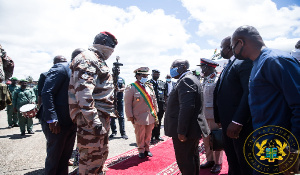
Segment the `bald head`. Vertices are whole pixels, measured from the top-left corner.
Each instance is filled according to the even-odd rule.
[[[248,41],[254,45],[258,45],[256,46],[260,47],[264,45],[265,45],[262,38],[256,28],[252,26],[244,25],[246,26],[242,26],[236,29],[232,36],[232,40],[230,41],[238,39],[244,40],[245,43],[246,39]],[[235,43],[232,43],[232,47],[233,45]]]
[[[300,49],[300,40],[296,43],[295,48],[296,49]]]
[[[183,73],[187,72],[187,71],[189,68],[189,62],[186,60],[178,59],[174,61],[171,66],[170,71],[171,75],[173,78],[178,79]]]
[[[60,55],[56,56],[55,56],[53,60],[53,64],[54,64],[62,62],[67,62],[67,60],[64,56]]]
[[[231,45],[232,51],[234,55],[237,59],[244,60],[248,59],[255,60],[259,55],[261,51],[265,46],[264,42],[262,38],[256,28],[252,26],[245,25],[240,27],[236,29],[232,36],[231,41]]]
[[[71,57],[71,61],[79,54],[82,52],[86,51],[85,50],[81,48],[79,48],[75,49],[72,53]]]
[[[221,48],[221,56],[226,59],[230,59],[231,58],[233,54],[230,45],[231,47],[231,36],[228,36],[222,40],[220,48]]]

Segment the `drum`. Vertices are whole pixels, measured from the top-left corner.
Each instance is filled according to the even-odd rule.
[[[36,105],[34,104],[25,104],[27,105],[23,105],[20,109],[20,111],[25,118],[32,118],[36,116],[38,111]]]

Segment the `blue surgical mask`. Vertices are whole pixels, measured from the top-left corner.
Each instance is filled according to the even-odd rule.
[[[175,67],[170,69],[170,74],[172,78],[173,78],[179,75],[178,71],[177,73],[178,67]]]
[[[142,77],[140,81],[143,85],[145,82],[147,82],[148,78],[146,78]]]
[[[170,79],[166,79],[167,82],[170,82],[172,80]]]

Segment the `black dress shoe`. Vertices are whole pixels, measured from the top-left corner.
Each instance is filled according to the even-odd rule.
[[[202,169],[210,168],[214,166],[215,165],[214,161],[208,161],[204,164],[201,164],[200,167]]]
[[[222,165],[220,164],[215,164],[211,169],[211,173],[216,174],[220,172],[222,168]]]
[[[31,130],[32,131],[28,131],[28,134],[33,134],[35,133]]]
[[[153,138],[152,137],[150,143],[155,143],[155,139]]]
[[[138,157],[142,159],[144,159],[146,157],[144,153],[139,153]]]
[[[14,124],[11,126],[15,127],[19,127],[19,125],[18,124]]]
[[[159,136],[160,137],[156,137],[156,140],[163,141],[165,140]]]
[[[128,138],[129,137],[125,134],[123,134],[121,135],[123,139],[127,140]]]
[[[146,151],[144,152],[145,156],[147,156],[152,157],[153,155],[150,151]]]
[[[25,131],[23,131],[22,133],[21,131],[21,136],[25,136]]]
[[[115,137],[117,133],[113,133],[108,137],[110,138],[114,138]]]

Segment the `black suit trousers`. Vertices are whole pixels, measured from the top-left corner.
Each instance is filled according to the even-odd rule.
[[[155,126],[152,131],[152,137],[158,138],[160,135],[161,122],[165,111],[164,110],[164,102],[158,102],[158,104],[159,112],[157,114],[159,122],[158,126]]]
[[[243,149],[245,141],[249,135],[250,135],[253,130],[251,122],[243,126],[238,139],[232,139],[227,136],[226,131],[227,130],[223,130],[224,149],[226,154],[229,167],[228,175],[252,175],[253,170],[249,165],[246,160],[244,156]],[[246,151],[248,152],[252,151],[250,150]]]
[[[62,126],[61,127],[61,132],[58,134],[54,134],[50,131],[49,126],[49,124],[44,121],[41,121],[42,129],[45,135],[47,142],[47,155],[45,163],[45,175],[67,175],[68,173],[68,162],[72,154],[74,144],[76,135],[76,125],[72,125],[68,127]]]
[[[186,142],[182,142],[176,137],[172,137],[174,149],[175,151],[176,160],[179,168],[182,174],[183,175],[199,175],[200,167],[200,161],[198,148],[199,142],[200,139],[187,139],[187,141]]]

